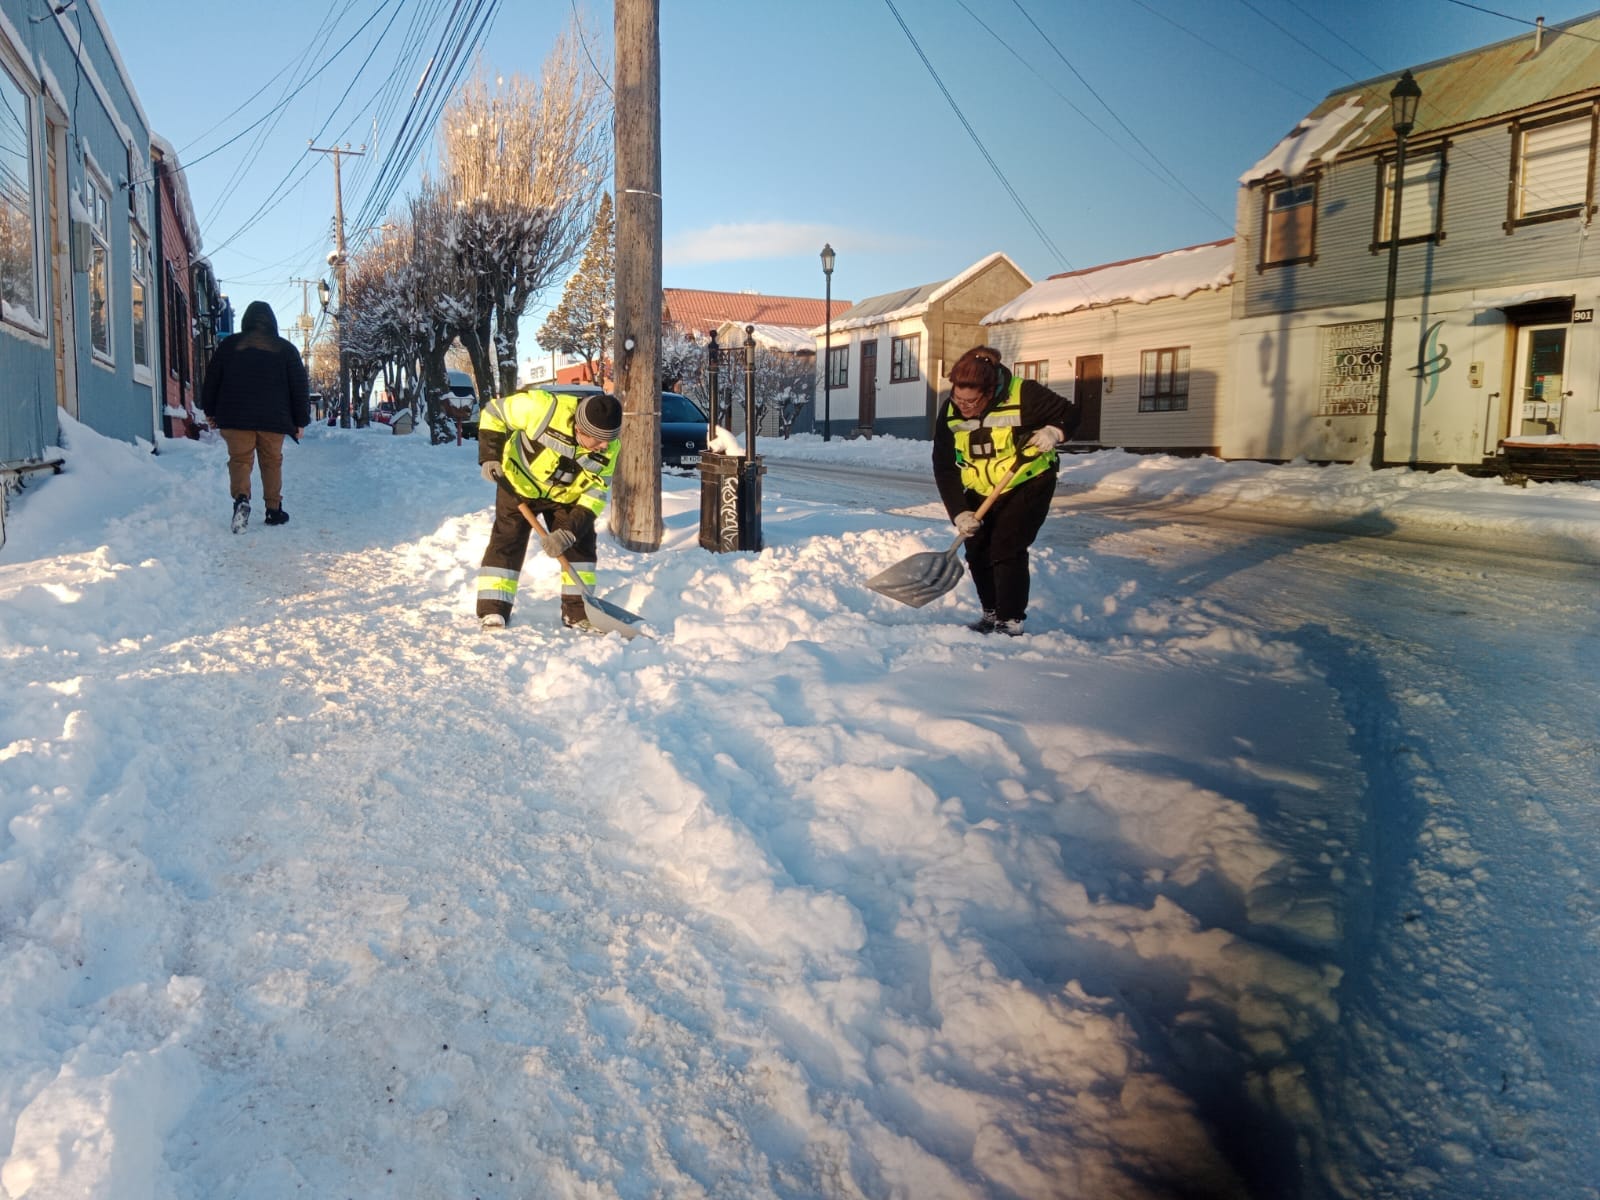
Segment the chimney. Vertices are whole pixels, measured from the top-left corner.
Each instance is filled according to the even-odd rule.
[[[1534,47],[1534,53],[1537,54],[1541,51],[1544,37],[1544,17],[1541,15],[1536,18],[1535,26]]]

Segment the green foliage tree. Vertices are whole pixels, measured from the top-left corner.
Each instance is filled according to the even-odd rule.
[[[615,310],[615,248],[614,219],[609,193],[602,195],[596,214],[595,224],[578,269],[568,281],[560,303],[547,317],[535,338],[544,350],[582,357],[588,368],[588,378],[598,382],[608,373],[604,369]]]

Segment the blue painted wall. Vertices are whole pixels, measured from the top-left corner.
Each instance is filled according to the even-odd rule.
[[[47,192],[44,106],[36,79],[55,79],[67,107],[66,183],[81,216],[86,161],[92,159],[108,186],[112,363],[94,358],[90,346],[87,261],[74,263],[67,295],[74,310],[72,355],[77,367],[77,416],[97,432],[125,440],[155,440],[153,392],[158,345],[149,340],[149,382],[135,379],[131,287],[131,219],[129,207],[130,141],[134,184],[144,191],[146,212],[153,221],[153,202],[150,198],[149,131],[135,95],[119,70],[110,35],[99,23],[98,6],[81,3],[70,12],[37,20],[42,7],[30,0],[0,0],[0,11],[6,19],[4,50],[20,83],[33,94],[35,192],[43,197],[35,216],[47,236],[55,195]],[[56,264],[46,244],[41,304],[47,323],[47,343],[0,324],[0,464],[35,458],[60,439],[55,390],[55,329],[47,320]],[[146,299],[147,322],[157,318],[153,278]]]

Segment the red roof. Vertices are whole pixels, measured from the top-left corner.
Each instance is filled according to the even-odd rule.
[[[704,334],[728,321],[750,324],[786,326],[809,329],[823,325],[828,318],[826,301],[822,299],[771,296],[749,293],[663,288],[663,323],[697,334]],[[852,306],[851,300],[832,299],[833,316],[837,317]]]

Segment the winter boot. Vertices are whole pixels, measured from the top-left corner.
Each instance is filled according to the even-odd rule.
[[[586,616],[582,616],[575,619],[563,613],[563,626],[580,633],[594,635],[600,635],[602,631],[592,624]]]
[[[480,617],[480,628],[486,631],[496,631],[504,629],[507,623],[505,617],[498,613],[490,613]]]
[[[245,531],[248,524],[250,513],[249,497],[245,495],[235,496],[231,524],[231,529],[234,534],[239,534]]]
[[[995,625],[994,630],[1007,636],[1015,637],[1021,636],[1024,632],[1024,618],[1019,618],[998,621]]]
[[[264,519],[264,524],[270,526],[286,524],[289,520],[289,516],[281,507],[275,508],[266,508]]]
[[[986,609],[982,612],[980,619],[967,625],[967,629],[984,634],[993,633],[999,623],[994,610]]]

